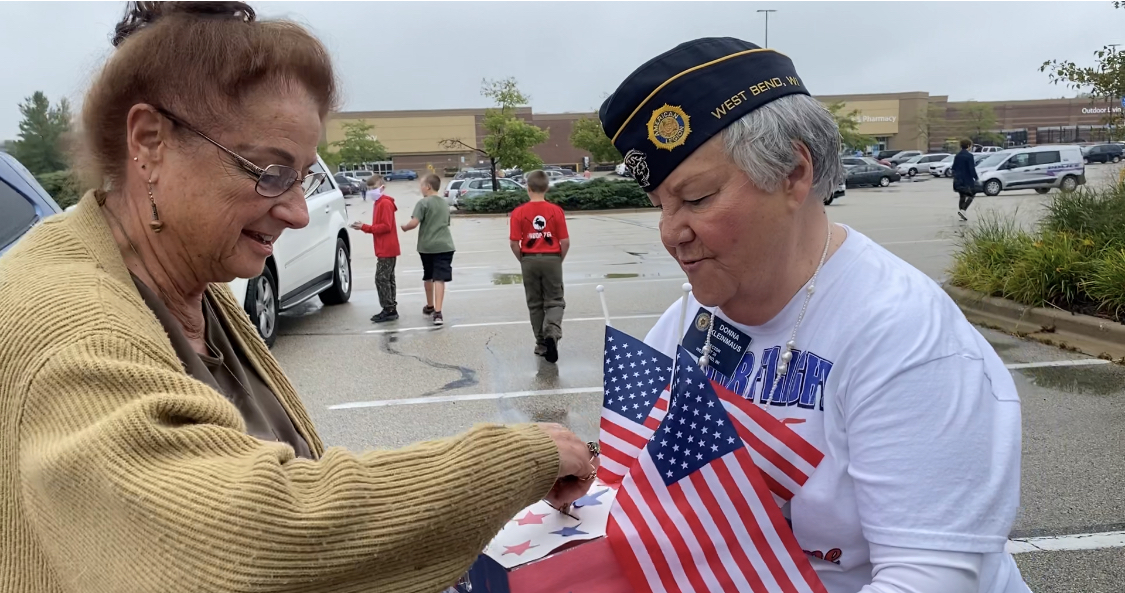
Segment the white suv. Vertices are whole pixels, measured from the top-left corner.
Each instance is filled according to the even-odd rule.
[[[273,255],[267,259],[262,275],[249,279],[236,279],[229,284],[236,298],[240,300],[264,341],[271,347],[276,338],[278,316],[280,312],[298,305],[317,295],[326,306],[346,303],[350,297],[352,285],[350,258],[350,243],[347,232],[348,220],[344,198],[334,178],[329,174],[316,192],[306,198],[310,222],[305,228],[286,230],[275,242]],[[326,164],[318,158],[318,163],[312,167],[312,172],[327,172]]]

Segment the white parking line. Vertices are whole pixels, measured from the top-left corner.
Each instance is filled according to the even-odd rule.
[[[527,320],[520,321],[510,321],[490,322],[459,324],[452,324],[446,327],[451,329],[460,328],[483,327],[513,325],[525,325],[531,322]],[[411,331],[433,330],[440,329],[436,327],[411,327],[409,328],[398,328],[378,330],[369,330],[364,333],[368,334],[384,334]],[[614,316],[612,320],[629,319],[643,319],[660,317],[661,314],[641,314],[637,315]],[[586,318],[565,318],[563,323],[579,322],[604,321],[604,317],[590,317]]]
[[[1111,361],[1100,359],[1080,359],[1076,360],[1070,360],[1048,361],[1028,363],[1021,363],[1007,364],[1006,367],[1010,370],[1049,367],[1060,367],[1085,366],[1111,364]]]
[[[593,393],[602,393],[602,387],[593,387],[589,388],[572,388],[532,391],[522,391],[502,393],[453,395],[424,397],[389,400],[380,400],[361,402],[350,402],[328,406],[328,410],[334,410],[393,406],[422,404],[488,400],[553,395],[563,395]]]
[[[1110,532],[1027,538],[1021,538],[1007,541],[1006,550],[1012,554],[1038,552],[1090,550],[1125,547],[1125,531]]]
[[[598,282],[570,283],[565,284],[567,288],[583,286],[595,286],[599,284],[604,284],[608,288],[613,285],[620,284],[662,282],[684,282],[687,278],[683,276],[676,277],[628,279],[624,280],[616,279],[609,279]],[[508,284],[492,285],[469,288],[451,290],[446,290],[446,293],[459,293],[478,292],[495,290],[516,288],[523,289],[522,283]],[[407,292],[399,292],[396,296],[415,296],[425,294],[421,291],[411,291]]]
[[[577,388],[531,391],[525,391],[479,394],[468,394],[394,399],[344,403],[328,406],[329,410],[445,403],[464,401],[495,400],[509,398],[545,396],[590,393],[601,393],[603,388],[599,386]],[[1004,365],[1010,370],[1055,366],[1073,366],[1106,364],[1110,362],[1099,359],[1081,359],[1077,360],[1049,361],[1037,363],[1015,363]],[[478,327],[494,325],[512,325],[528,323],[526,321],[452,325],[448,327]],[[405,328],[398,330],[371,330],[366,333],[388,333],[402,331],[435,330],[439,328],[425,327],[423,328]],[[613,319],[634,319],[659,317],[658,314],[646,315],[622,316]],[[602,321],[601,317],[567,319],[566,321],[572,322]]]

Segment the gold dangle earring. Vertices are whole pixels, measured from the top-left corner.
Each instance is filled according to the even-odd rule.
[[[153,185],[150,179],[148,183],[148,195],[150,202],[152,216],[152,220],[148,223],[155,233],[160,233],[164,225],[163,221],[160,220],[156,204],[155,203],[153,192]]]

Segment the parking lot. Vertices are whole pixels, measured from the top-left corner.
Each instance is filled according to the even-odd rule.
[[[603,320],[595,286],[603,283],[614,326],[641,338],[665,309],[679,297],[684,275],[659,242],[656,210],[568,215],[572,246],[565,265],[567,311],[558,365],[551,365],[534,355],[518,266],[508,247],[506,217],[454,217],[452,228],[458,250],[444,308],[446,326],[434,329],[420,312],[425,302],[414,234],[401,234],[403,253],[397,267],[400,320],[375,327],[368,318],[380,310],[373,282],[375,260],[369,235],[352,232],[355,287],[349,304],[325,309],[315,299],[282,316],[275,353],[295,383],[326,442],[355,449],[401,446],[415,441],[450,435],[481,421],[552,421],[565,423],[585,439],[596,440],[601,400]],[[1125,590],[1125,547],[1082,550],[1092,539],[1078,534],[1125,531],[1125,444],[1121,436],[1125,418],[1125,368],[981,329],[1013,371],[1024,405],[1023,505],[1011,538],[1045,538],[1011,544],[1020,550],[1055,549],[1022,553],[1016,557],[1033,592],[1115,592]],[[957,198],[948,179],[920,179],[883,188],[852,189],[828,209],[831,218],[867,235],[940,282],[963,224],[957,217]],[[978,198],[969,211],[970,219],[990,210],[1012,212],[1029,224],[1049,197],[1026,190]],[[387,184],[387,193],[397,198],[399,223],[406,222],[419,195],[416,182],[396,181]],[[370,221],[371,203],[348,198],[351,220]],[[1119,165],[1090,165],[1086,171],[1092,182],[1118,175]]]

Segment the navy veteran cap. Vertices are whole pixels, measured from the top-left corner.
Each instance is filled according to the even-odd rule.
[[[678,165],[709,139],[742,116],[773,100],[792,94],[809,94],[789,58],[775,51],[733,38],[703,38],[684,43],[648,61],[631,74],[601,106],[599,116],[604,131],[622,154],[635,179],[647,191],[654,191]]]

